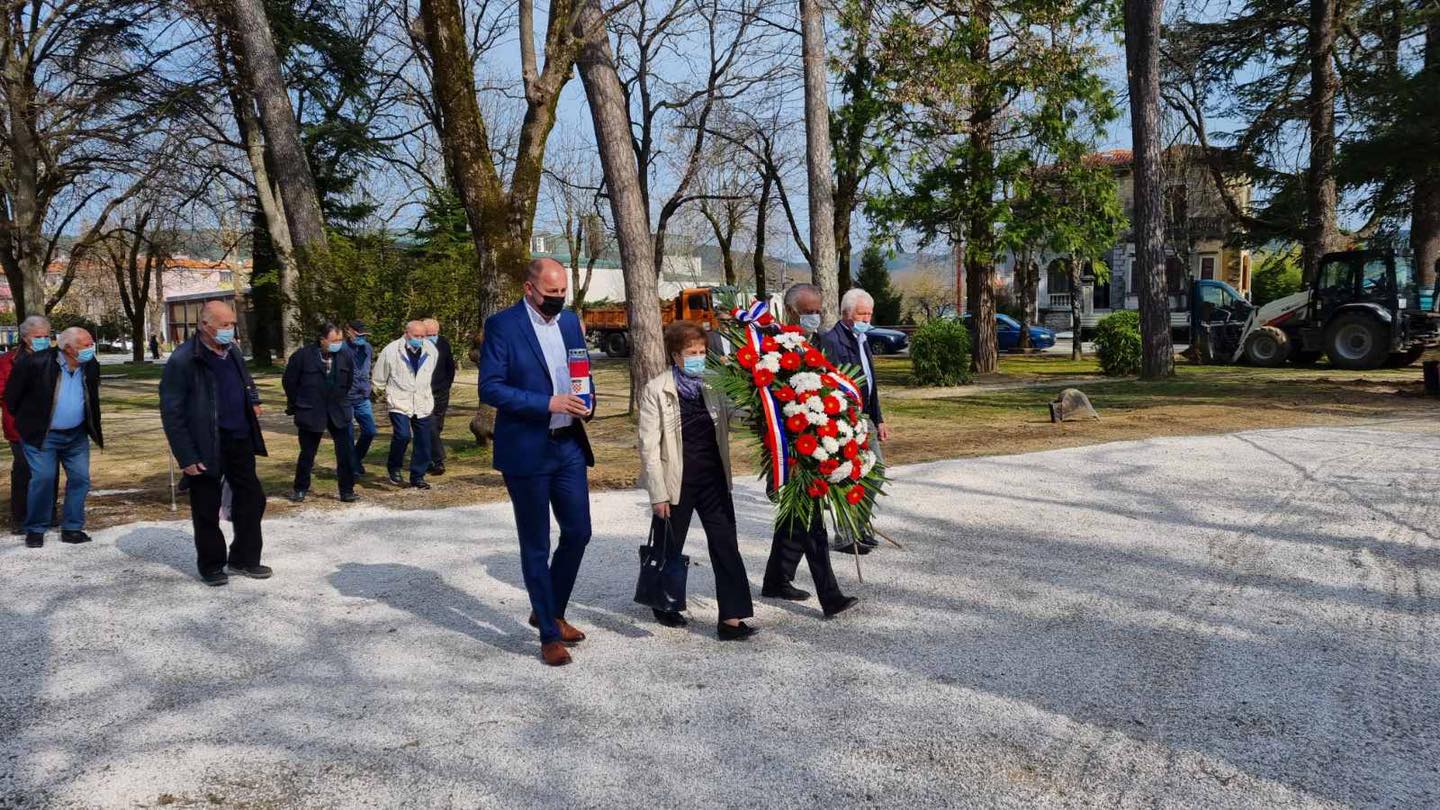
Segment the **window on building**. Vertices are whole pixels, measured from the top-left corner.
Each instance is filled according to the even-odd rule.
[[[1203,256],[1200,260],[1200,278],[1203,280],[1213,280],[1215,277],[1216,257],[1212,256]]]

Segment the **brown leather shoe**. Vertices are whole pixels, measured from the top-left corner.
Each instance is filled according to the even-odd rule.
[[[585,633],[579,630],[562,618],[555,619],[561,635],[561,641],[567,645],[574,645],[587,639]],[[533,612],[529,617],[528,622],[530,626],[538,628],[538,619]]]
[[[570,655],[562,642],[557,641],[543,644],[541,650],[541,657],[545,664],[549,666],[563,666],[571,663],[572,660]]]

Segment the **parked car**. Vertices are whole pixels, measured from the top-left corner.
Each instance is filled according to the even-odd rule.
[[[1020,325],[1014,318],[1002,313],[996,313],[997,348],[1001,351],[1015,351],[1019,349]],[[1029,330],[1031,348],[1042,349],[1055,346],[1055,331],[1041,326],[1029,326]],[[963,315],[965,324],[970,327],[971,313],[967,312]]]
[[[895,354],[905,349],[908,344],[908,336],[903,332],[897,330],[880,327],[872,327],[866,334],[872,353],[878,355]]]

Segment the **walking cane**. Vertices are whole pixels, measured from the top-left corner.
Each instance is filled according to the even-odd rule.
[[[898,549],[903,550],[905,548],[882,531],[872,525],[871,530],[880,536],[885,540]]]
[[[177,512],[176,489],[175,466],[175,461],[173,455],[168,457],[169,465],[169,483],[171,498],[171,512]]]

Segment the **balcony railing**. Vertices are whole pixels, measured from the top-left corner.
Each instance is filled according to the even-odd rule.
[[[1069,292],[1059,294],[1049,294],[1048,299],[1048,308],[1053,309],[1070,310],[1072,306],[1072,296]]]

